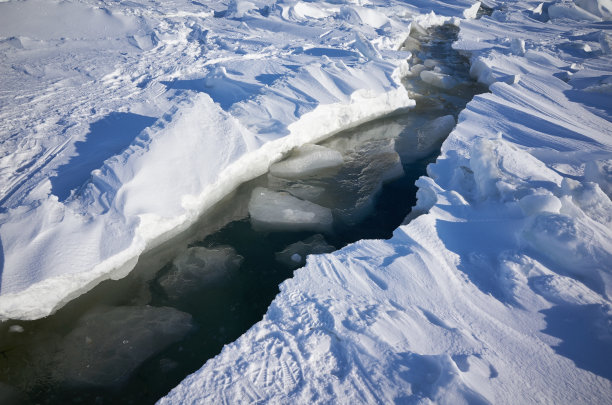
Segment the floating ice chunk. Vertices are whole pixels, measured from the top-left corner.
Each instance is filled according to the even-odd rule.
[[[440,62],[436,60],[432,59],[426,59],[423,63],[423,64],[426,68],[431,69],[440,64]]]
[[[172,299],[177,299],[195,291],[203,285],[215,282],[227,277],[231,273],[239,268],[243,259],[232,247],[226,246],[221,246],[213,248],[195,247],[190,248],[176,258],[173,262],[173,268],[170,272],[159,279],[159,283],[168,297]]]
[[[120,307],[99,309],[82,317],[74,329],[66,335],[55,357],[54,377],[70,385],[112,386],[121,384],[144,361],[168,345],[181,339],[192,328],[191,315],[172,308],[147,306],[145,307]]]
[[[298,198],[316,203],[317,199],[326,192],[325,188],[317,185],[309,184],[299,181],[293,181],[280,178],[270,175],[268,175],[268,188],[277,191],[285,191]]]
[[[290,179],[297,179],[315,175],[328,170],[341,166],[343,162],[343,157],[339,152],[319,145],[307,144],[293,151],[290,157],[284,160],[270,166],[270,173],[275,176]]]
[[[374,208],[375,198],[381,190],[384,183],[394,180],[404,174],[402,163],[399,155],[395,150],[395,140],[383,140],[367,142],[345,159],[345,165],[337,178],[339,193],[336,197],[334,213],[346,224],[355,224],[364,219]]]
[[[9,327],[9,332],[14,333],[20,333],[24,332],[24,328],[22,326],[18,325],[13,325]]]
[[[410,68],[410,75],[408,76],[415,76],[420,75],[420,73],[426,69],[425,65],[421,64],[416,64]]]
[[[562,206],[561,201],[551,193],[543,189],[543,192],[527,195],[519,200],[519,205],[526,216],[527,215],[532,215],[541,212],[559,213]]]
[[[304,266],[306,261],[306,256],[310,254],[316,254],[329,253],[337,250],[334,246],[327,244],[323,236],[318,234],[306,239],[287,246],[283,251],[275,253],[276,260],[281,263],[291,268],[295,268]]]
[[[276,192],[262,187],[254,188],[248,207],[252,226],[255,230],[262,231],[307,231],[307,230],[324,232],[331,231],[332,222],[333,222],[332,214],[330,209],[307,201],[301,200],[284,192]]]
[[[429,122],[423,126],[417,131],[419,135],[419,139],[418,149],[429,153],[432,152],[432,145],[444,140],[449,134],[455,126],[455,118],[451,115],[444,115],[446,116],[439,117]]]
[[[424,71],[420,72],[420,78],[425,82],[433,86],[443,89],[451,89],[457,86],[459,83],[456,79],[449,75],[441,73],[429,71]]]

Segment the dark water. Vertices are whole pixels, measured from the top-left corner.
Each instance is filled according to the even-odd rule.
[[[410,34],[421,42],[412,65],[430,58],[446,66],[461,83],[452,89],[442,90],[422,82],[418,76],[406,79],[406,86],[417,101],[415,110],[375,121],[337,135],[321,144],[342,154],[345,163],[339,168],[292,180],[266,175],[245,184],[205,215],[189,232],[167,243],[140,259],[136,269],[126,279],[104,282],[46,319],[29,322],[9,322],[0,326],[0,403],[84,404],[153,403],[262,318],[278,291],[278,285],[291,276],[295,267],[303,263],[304,250],[296,261],[291,260],[291,252],[279,261],[278,254],[294,243],[302,242],[306,251],[322,252],[340,248],[354,241],[367,238],[388,238],[409,213],[416,201],[414,181],[425,173],[426,165],[435,159],[444,136],[430,140],[432,119],[450,114],[455,117],[471,98],[484,90],[468,78],[468,62],[450,48],[457,33],[457,28],[447,26]],[[252,191],[256,186],[289,192],[330,208],[334,219],[333,228],[322,233],[299,229],[281,232],[252,230],[247,207]]]

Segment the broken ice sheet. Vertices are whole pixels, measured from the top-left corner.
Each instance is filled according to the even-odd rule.
[[[253,190],[250,202],[248,208],[252,225],[255,230],[260,231],[305,231],[326,232],[331,231],[333,219],[330,209],[307,201],[301,200],[285,192],[277,192],[262,187],[258,187]]]

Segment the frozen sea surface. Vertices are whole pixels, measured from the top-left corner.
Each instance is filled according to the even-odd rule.
[[[454,47],[471,58],[471,74],[492,91],[471,101],[442,147],[442,155],[419,182],[418,203],[411,222],[397,229],[389,241],[362,241],[331,255],[315,257],[285,283],[263,320],[161,400],[180,403],[188,401],[527,403],[602,403],[612,397],[610,358],[611,218],[611,48],[610,8],[608,0],[486,1],[493,14],[474,21],[479,4],[467,1],[277,3],[273,1],[200,3],[196,2],[64,2],[29,0],[0,2],[1,81],[0,228],[0,317],[33,320],[47,315],[105,279],[125,277],[135,264],[137,257],[187,229],[207,209],[228,195],[238,184],[265,173],[269,166],[295,147],[318,142],[333,133],[414,104],[420,89],[404,92],[401,78],[414,75],[440,88],[453,88],[455,79],[433,59],[418,58],[422,28],[447,21],[462,28]],[[302,196],[316,194],[317,189],[301,187]],[[8,333],[28,333],[18,323]]]

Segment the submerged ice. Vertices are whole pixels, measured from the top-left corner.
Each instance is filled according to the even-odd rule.
[[[236,253],[232,247],[228,246],[220,246],[213,248],[198,247],[190,247],[183,253],[174,259],[171,270],[160,278],[158,282],[161,287],[168,298],[176,300],[186,295],[193,293],[204,286],[212,284],[232,276],[232,273],[238,269],[242,261],[242,257]]]

